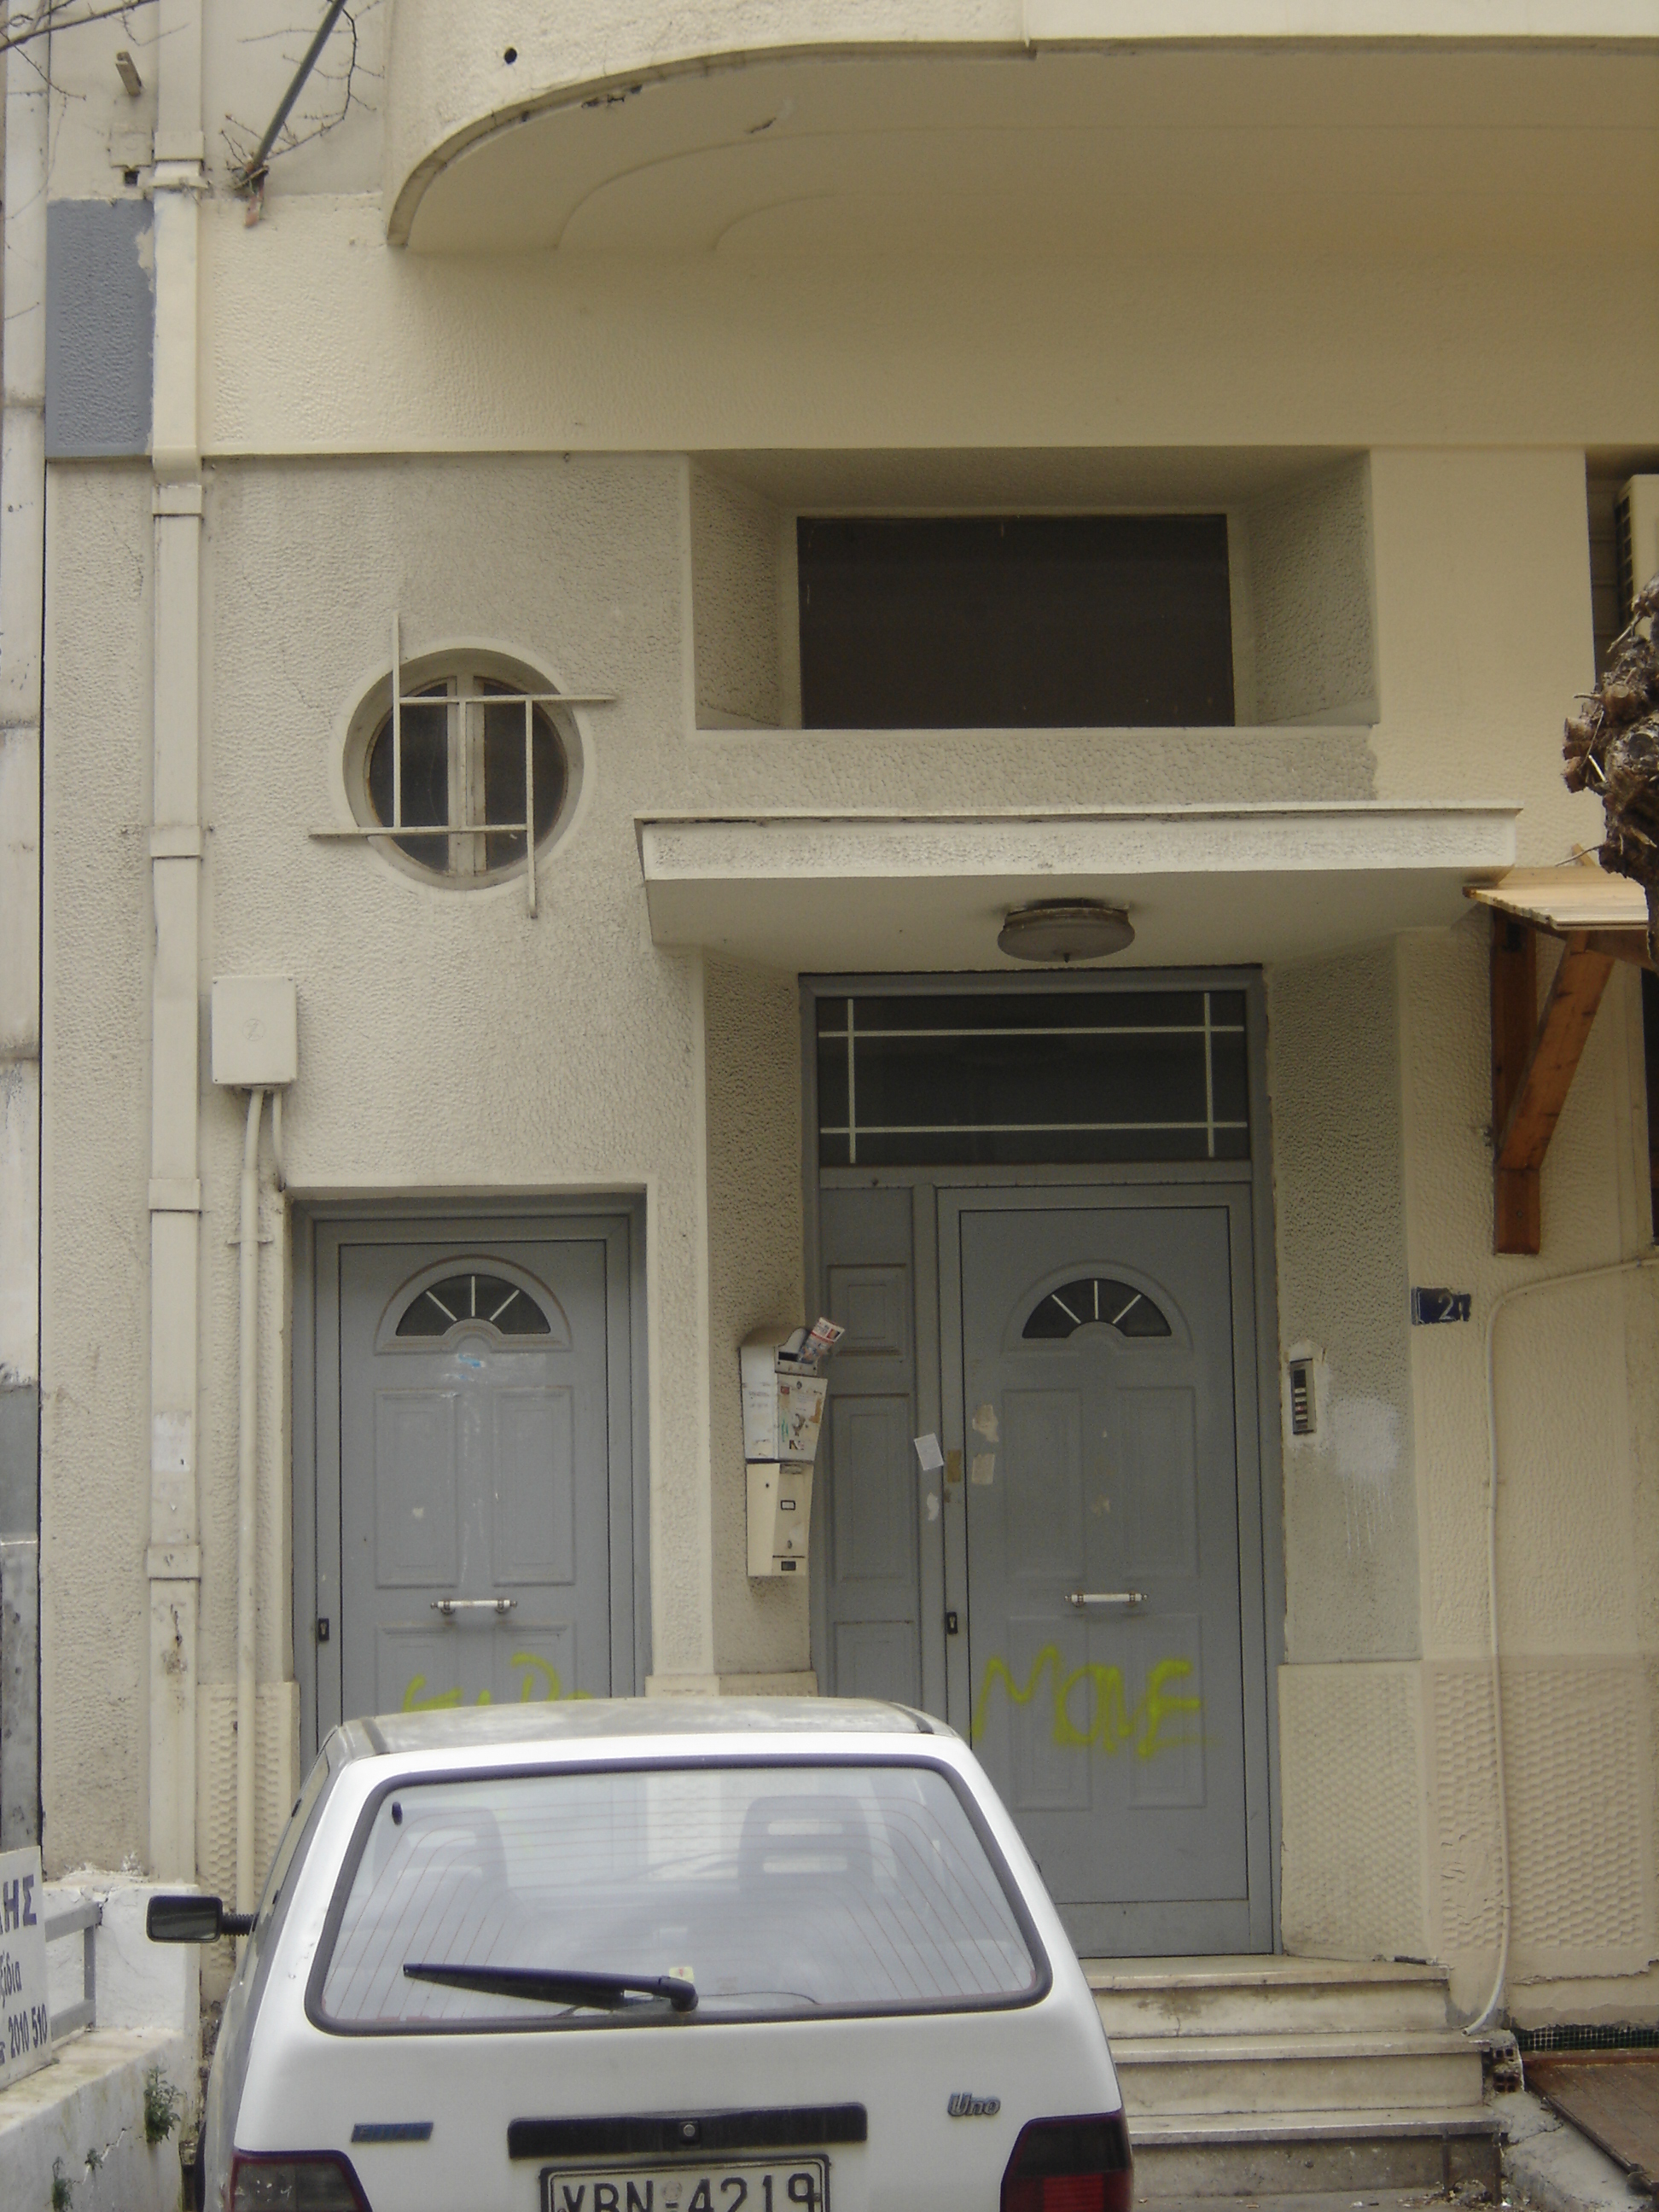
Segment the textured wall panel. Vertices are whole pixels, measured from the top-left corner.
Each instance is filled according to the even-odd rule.
[[[1516,1971],[1583,1974],[1631,1972],[1644,1967],[1654,1954],[1653,1839],[1645,1672],[1638,1662],[1585,1660],[1575,1662],[1518,1662],[1504,1669],[1505,1761],[1511,1812],[1510,1867],[1514,1914],[1513,1961]]]
[[[1400,1289],[1407,1276],[1405,1204],[1399,1103],[1401,1073],[1395,950],[1387,945],[1337,958],[1278,969],[1268,981],[1280,1352],[1305,1340],[1321,1352],[1319,1425],[1311,1437],[1283,1436],[1286,1589],[1285,1656],[1292,1663],[1413,1659],[1420,1649],[1417,1492],[1407,1306]]]
[[[236,1753],[236,1689],[234,1684],[209,1684],[199,1688],[198,1708],[198,1879],[204,1887],[230,1900],[235,1890]],[[254,1863],[256,1888],[260,1887],[297,1792],[298,1702],[295,1684],[263,1684],[258,1690],[257,1716]]]
[[[808,1584],[783,1578],[754,1582],[747,1577],[747,1490],[739,1403],[738,1347],[752,1329],[773,1322],[795,1323],[802,1317],[799,1016],[796,980],[708,961],[705,978],[705,1055],[708,1143],[709,1387],[715,1664],[724,1672],[799,1671],[809,1664]]]
[[[1421,1817],[1421,1767],[1416,1668],[1382,1663],[1283,1668],[1279,1671],[1283,1815],[1283,1935],[1287,1952],[1361,1959],[1423,1954],[1425,1947]]]
[[[763,501],[700,470],[692,474],[690,513],[696,708],[700,722],[776,725],[780,718],[779,683],[778,515]]]
[[[1247,511],[1256,665],[1256,720],[1263,723],[1376,720],[1376,697],[1368,501],[1368,464],[1363,457],[1308,478],[1254,504]]]
[[[1651,1662],[1619,1659],[1521,1659],[1505,1662],[1504,1673],[1504,1749],[1512,1914],[1510,1976],[1626,1975],[1641,1971],[1656,1954]],[[1495,1960],[1499,1929],[1499,1850],[1488,1679],[1482,1662],[1440,1662],[1425,1669],[1430,1718],[1431,1821],[1435,1855],[1433,1936],[1436,1954],[1454,1966],[1478,1964],[1483,1974]]]
[[[1431,1822],[1435,1858],[1432,1943],[1436,1956],[1447,1960],[1470,1954],[1495,1956],[1499,1933],[1498,1820],[1489,1676],[1482,1667],[1458,1665],[1425,1668],[1431,1781]]]

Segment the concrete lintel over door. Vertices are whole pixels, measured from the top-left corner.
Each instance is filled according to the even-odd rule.
[[[663,946],[700,945],[729,958],[794,972],[1019,968],[997,950],[996,935],[1008,908],[1036,899],[1089,896],[1127,908],[1136,933],[1133,957],[1137,967],[1276,963],[1328,954],[1414,927],[1451,926],[1466,909],[1464,886],[1498,877],[1513,861],[1516,808],[1506,803],[1450,802],[1417,805],[1364,802],[1022,811],[999,816],[860,812],[641,817],[635,823],[653,941]]]

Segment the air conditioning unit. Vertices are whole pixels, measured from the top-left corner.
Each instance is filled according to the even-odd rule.
[[[1620,489],[1615,509],[1615,523],[1620,619],[1621,624],[1629,621],[1636,592],[1659,573],[1659,474],[1644,474],[1632,477]]]

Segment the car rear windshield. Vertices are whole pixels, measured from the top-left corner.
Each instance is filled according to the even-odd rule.
[[[946,1771],[928,1763],[817,1763],[635,1767],[418,1780],[391,1788],[374,1805],[347,1868],[311,1989],[319,2024],[358,2032],[572,2027],[979,2008],[1030,2002],[1048,1986],[1047,1963],[1001,1862]],[[615,2012],[445,1986],[404,1973],[410,1966],[532,1968],[606,1976],[690,1978],[699,1999],[689,2014],[635,1990]]]

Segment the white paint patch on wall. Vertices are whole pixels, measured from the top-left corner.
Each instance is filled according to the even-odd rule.
[[[1382,1483],[1398,1469],[1401,1451],[1400,1412],[1396,1405],[1374,1398],[1338,1398],[1333,1405],[1333,1432],[1338,1475],[1347,1483],[1375,1486]]]
[[[1381,1399],[1335,1397],[1332,1405],[1332,1438],[1336,1472],[1346,1494],[1349,1553],[1374,1553],[1388,1534],[1393,1517],[1393,1479],[1399,1469],[1401,1455],[1401,1421],[1399,1406]]]

